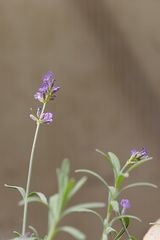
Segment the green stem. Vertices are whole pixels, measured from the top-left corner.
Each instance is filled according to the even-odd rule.
[[[57,214],[58,212],[56,219],[55,218],[51,228],[50,229],[46,240],[54,240],[54,239],[58,232],[57,228],[58,222],[59,224],[62,208],[62,203],[60,200],[59,205],[59,207],[57,209]]]
[[[47,240],[54,240],[54,236],[55,237],[57,233],[57,229],[56,228],[57,224],[58,223],[54,224],[50,230],[48,235]]]
[[[29,192],[31,180],[32,172],[32,168],[34,155],[36,143],[38,135],[40,124],[40,122],[37,122],[37,126],[36,128],[34,137],[31,151],[29,165],[27,181],[26,188],[25,196],[24,201],[24,208],[23,215],[22,232],[22,236],[24,236],[26,231],[27,214],[28,206],[28,202],[27,200]],[[45,109],[46,103],[44,103],[42,108],[41,115],[43,114]]]
[[[108,234],[105,233],[105,231],[107,228],[109,224],[109,222],[112,212],[112,207],[109,201],[107,209],[107,215],[104,221],[103,230],[103,231],[102,235],[101,240],[108,240]]]
[[[130,239],[131,237],[127,228],[125,224],[123,218],[122,221],[121,219],[122,225],[125,231],[128,238]]]

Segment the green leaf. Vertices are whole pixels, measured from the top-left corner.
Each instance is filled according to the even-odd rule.
[[[67,183],[66,188],[62,196],[61,195],[61,199],[62,197],[61,202],[62,200],[61,205],[61,210],[63,210],[63,209],[67,203],[68,202],[70,193],[73,187],[75,182],[74,179],[70,179],[68,182],[68,185]]]
[[[157,186],[151,183],[145,182],[135,182],[137,183],[133,183],[128,185],[121,189],[121,192],[127,189],[134,187],[142,186],[146,186],[150,187],[157,188]]]
[[[56,221],[58,212],[57,209],[58,211],[59,196],[59,194],[56,194],[52,196],[49,198],[49,207],[48,222],[48,230],[50,230],[50,229],[55,221]]]
[[[73,227],[67,226],[62,226],[64,227],[60,227],[59,230],[62,231],[69,233],[70,235],[79,240],[85,240],[86,238],[84,234],[80,231],[77,229]]]
[[[114,172],[115,180],[116,180],[119,174],[120,170],[120,162],[118,158],[114,153],[110,152],[109,152],[106,154],[103,152],[97,149],[96,150],[97,152],[104,156],[105,159],[110,163],[112,167]]]
[[[93,210],[85,208],[84,209],[82,208],[80,209],[79,209],[76,211],[74,212],[79,212],[86,213],[84,212],[89,213],[91,213],[98,217],[102,224],[103,226],[103,219],[100,214]]]
[[[49,206],[48,205],[48,201],[46,197],[43,193],[39,192],[33,192],[29,193],[28,197],[28,201],[31,197],[31,200],[33,198],[37,198],[37,200],[45,205]]]
[[[118,201],[114,200],[112,201],[110,202],[112,203],[110,203],[112,207],[115,212],[119,212],[119,205]]]
[[[81,178],[75,185],[70,192],[69,197],[69,198],[73,198],[71,197],[76,194],[85,183],[87,180],[87,176],[86,178],[85,176]]]
[[[136,237],[132,236],[130,236],[129,240],[136,240]]]
[[[25,191],[22,187],[16,186],[6,184],[3,186],[10,188],[18,190],[24,200],[25,197]]]
[[[71,213],[76,212],[84,211],[84,209],[88,209],[92,208],[90,209],[96,208],[100,208],[105,207],[105,204],[104,203],[96,202],[93,202],[89,203],[84,203],[73,206],[67,209],[62,213],[62,217],[63,217]]]
[[[61,169],[57,169],[58,182],[58,186],[60,195],[63,194],[64,190],[65,192],[66,187],[68,184],[69,179],[68,177],[70,166],[69,161],[68,159],[64,159],[62,163]]]
[[[34,227],[30,226],[28,227],[33,233],[34,238],[35,237],[39,237],[39,235],[37,231]]]
[[[119,175],[116,181],[116,188],[119,188],[124,179],[125,178],[129,176],[129,174],[127,173],[123,173],[119,174]]]
[[[144,163],[148,162],[149,161],[153,159],[151,158],[146,158],[148,159],[141,160],[136,163],[133,163],[131,167],[128,167],[130,168],[126,171],[129,173],[130,172]]]
[[[19,232],[15,231],[13,231],[13,232],[16,237],[20,237],[21,235]]]
[[[105,229],[105,234],[109,235],[111,232],[117,232],[115,229],[109,226]]]
[[[112,226],[115,221],[123,219],[127,217],[127,218],[134,219],[140,222],[142,222],[141,219],[138,218],[138,217],[131,215],[120,215],[122,216],[117,216],[115,217],[111,220],[110,225]]]
[[[114,238],[114,240],[119,240],[121,237],[124,234],[128,226],[129,226],[129,218],[128,217],[123,218],[123,222],[125,224],[125,228],[123,226],[122,229],[120,230],[119,233],[116,235],[116,237]],[[126,228],[126,229],[125,229]]]
[[[105,186],[105,187],[109,188],[109,186],[107,182],[97,173],[93,171],[86,169],[79,169],[74,172],[76,172],[80,173],[79,172],[87,173],[94,176],[95,177],[101,181]]]
[[[48,207],[48,202],[46,197],[43,193],[39,192],[32,192],[30,193],[29,194],[27,200],[28,203],[36,202],[41,203]],[[24,205],[24,200],[21,200],[19,203],[20,206]]]

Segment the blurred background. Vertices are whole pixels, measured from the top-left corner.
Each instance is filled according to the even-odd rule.
[[[133,173],[130,182],[139,181],[150,181],[160,186],[159,169],[160,154],[159,143],[160,129],[159,125],[160,119],[160,44],[159,11],[160,1],[138,0],[131,1],[97,0],[27,0],[0,0],[0,38],[1,110],[0,150],[1,154],[0,181],[0,239],[4,240],[11,238],[13,230],[21,231],[22,215],[22,208],[18,207],[19,195],[16,191],[4,188],[4,183],[21,186],[25,186],[28,167],[28,161],[35,128],[35,124],[29,119],[30,108],[37,109],[37,104],[33,97],[40,85],[42,75],[50,69],[54,72],[61,88],[55,101],[49,104],[49,110],[55,113],[55,122],[50,126],[42,126],[40,132],[36,150],[32,182],[32,190],[44,192],[48,196],[57,191],[57,184],[55,170],[66,156],[70,160],[72,169],[71,174],[78,179],[83,174],[75,174],[74,170],[78,168],[88,168],[99,172],[111,185],[113,178],[111,169],[95,151],[96,147],[105,152],[112,151],[118,155],[123,164],[130,155],[130,150],[135,147],[139,149],[144,146],[148,149],[149,155],[154,157],[153,163],[148,163]],[[129,198],[132,206],[129,212],[143,219],[143,224],[134,221],[130,229],[140,240],[148,228],[148,223],[154,221],[160,217],[159,204],[160,196],[159,191],[148,188],[138,188],[124,192],[123,198]],[[98,219],[92,215],[82,214],[76,214],[67,219],[68,223],[77,227],[86,233],[88,239],[99,240],[102,229]],[[106,201],[107,197],[102,185],[95,178],[89,177],[88,182],[81,192],[74,198],[73,203],[89,201]],[[47,215],[45,207],[33,203],[30,207],[29,224],[35,226],[43,236],[47,228]],[[68,235],[63,238],[68,240],[73,239]]]

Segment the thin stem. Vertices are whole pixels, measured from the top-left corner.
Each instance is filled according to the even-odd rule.
[[[107,228],[109,224],[109,222],[112,212],[112,207],[110,203],[111,202],[108,202],[107,211],[107,215],[104,221],[103,230],[103,231],[102,235],[101,240],[108,240],[108,234],[105,233],[105,231]]]
[[[123,219],[120,221],[122,222],[122,226],[123,226],[125,231],[128,238],[130,239],[131,237],[127,228],[125,224]]]
[[[47,240],[54,240],[54,236],[55,237],[57,233],[57,229],[56,228],[57,224],[58,223],[54,224],[50,230],[48,235]]]
[[[28,206],[28,198],[27,200],[28,196],[30,187],[32,172],[32,168],[34,155],[36,143],[38,135],[40,124],[41,123],[37,122],[37,126],[36,128],[34,137],[31,151],[29,165],[27,181],[26,188],[25,196],[24,201],[24,208],[23,215],[22,232],[22,236],[24,236],[26,231],[27,214]],[[46,103],[44,103],[42,109],[41,114],[43,114],[45,109]]]

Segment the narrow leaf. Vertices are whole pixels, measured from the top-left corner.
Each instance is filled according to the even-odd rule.
[[[34,227],[30,226],[28,227],[33,233],[34,237],[39,237],[39,235],[37,231]]]
[[[63,231],[68,233],[75,238],[79,240],[85,240],[86,238],[84,234],[80,231],[77,229],[73,227],[67,226],[62,226],[64,227],[60,227],[59,230],[59,231]]]
[[[68,182],[68,183],[64,192],[62,196],[61,195],[62,199],[61,202],[62,200],[61,205],[61,210],[63,210],[63,209],[67,203],[68,202],[70,193],[73,187],[75,182],[74,179],[70,179]]]
[[[19,232],[15,231],[12,232],[14,233],[16,237],[20,237],[21,235]]]
[[[78,210],[74,212],[81,212],[86,213],[84,212],[89,213],[91,213],[97,216],[101,222],[103,226],[103,219],[100,214],[93,210],[85,208],[84,209],[82,208],[80,209],[76,209]]]
[[[127,173],[120,173],[116,181],[116,188],[120,188],[120,186],[122,183],[125,177],[126,178],[130,175]]]
[[[10,188],[18,190],[24,200],[25,197],[25,191],[22,187],[9,185],[7,184],[6,184],[3,186]]]
[[[31,198],[37,197],[35,198],[39,199],[40,202],[48,206],[48,201],[46,197],[43,193],[39,192],[31,192],[30,194],[29,192],[28,199]]]
[[[136,237],[132,236],[130,236],[129,240],[136,240]]]
[[[84,209],[88,209],[99,208],[105,207],[105,204],[103,203],[97,202],[93,202],[91,203],[85,203],[76,205],[69,208],[64,211],[62,215],[63,217],[71,213],[76,212],[80,212],[82,208],[84,211]]]
[[[111,232],[115,232],[117,231],[113,228],[109,226],[108,226],[105,231],[105,234],[109,235]]]
[[[77,170],[76,171],[76,172],[80,172],[87,173],[91,175],[92,175],[98,179],[108,188],[109,188],[109,186],[107,182],[97,173],[93,171],[86,169],[79,169]]]
[[[110,164],[112,167],[114,172],[115,180],[116,180],[119,174],[120,170],[120,162],[118,158],[114,153],[110,152],[107,153],[107,154],[103,152],[100,150],[96,149],[97,152],[104,156],[105,160],[107,160]]]
[[[115,221],[126,218],[126,217],[132,219],[134,219],[140,222],[142,222],[141,219],[138,218],[138,217],[131,215],[123,215],[115,217],[114,217],[110,223],[111,227]]]
[[[60,195],[56,194],[52,196],[51,196],[49,200],[49,207],[48,222],[48,230],[50,230],[50,228],[51,228],[54,221],[56,220],[58,212],[57,213],[58,209],[59,196]]]
[[[69,161],[68,159],[64,159],[62,163],[62,165],[60,169],[57,169],[58,183],[59,191],[60,195],[63,194],[64,190],[66,187],[68,183],[68,177],[70,166]]]
[[[130,172],[144,163],[148,162],[149,161],[153,159],[151,158],[146,158],[148,159],[141,160],[136,163],[132,163],[134,164],[127,170],[128,174]]]
[[[146,186],[150,187],[157,188],[157,186],[151,183],[145,182],[135,182],[137,183],[133,183],[128,185],[121,189],[121,192],[127,189],[134,187],[142,186]]]
[[[85,176],[81,178],[75,185],[70,192],[69,197],[72,198],[72,196],[76,194],[79,190],[85,183],[87,180],[87,176],[86,178]]]
[[[125,228],[123,226],[122,229],[120,230],[119,233],[116,235],[116,237],[114,238],[114,240],[119,240],[122,235],[124,234],[128,226],[129,226],[129,218],[126,217],[124,218],[123,218],[123,222],[125,224]],[[126,228],[126,229],[125,229]]]

